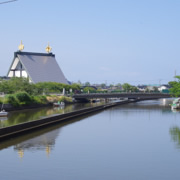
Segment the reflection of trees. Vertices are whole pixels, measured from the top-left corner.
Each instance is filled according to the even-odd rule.
[[[50,116],[60,114],[62,114],[85,108],[93,106],[101,105],[101,103],[96,104],[96,103],[91,104],[89,103],[83,104],[85,103],[80,103],[76,104],[67,105],[64,107],[46,107],[35,109],[18,111],[14,112],[10,112],[8,116],[8,120],[7,118],[2,120],[0,118],[0,128],[2,127],[6,127],[16,125],[18,124],[27,122],[44,118]]]
[[[6,127],[16,125],[18,124],[27,122],[40,119],[46,117],[56,114],[63,114],[65,110],[60,108],[56,109],[56,108],[49,107],[51,108],[43,107],[45,108],[40,108],[31,110],[27,110],[14,112],[10,112],[7,120],[6,120],[0,122],[0,127]],[[72,107],[68,107],[68,111],[71,111],[69,110],[73,108]]]
[[[176,126],[177,127],[174,127],[170,128],[170,132],[172,140],[177,143],[177,147],[180,148],[180,128]]]

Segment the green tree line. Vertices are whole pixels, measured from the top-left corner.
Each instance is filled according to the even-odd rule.
[[[52,93],[56,92],[57,93],[61,93],[63,90],[64,87],[66,91],[70,91],[71,88],[73,92],[81,90],[80,89],[80,85],[76,84],[69,85],[60,83],[52,82],[42,82],[34,84],[33,83],[29,83],[29,80],[26,78],[22,78],[14,77],[7,81],[8,80],[1,80],[0,85],[0,92],[4,92],[6,94],[13,94],[19,92],[26,92],[31,95],[40,95],[44,93]]]

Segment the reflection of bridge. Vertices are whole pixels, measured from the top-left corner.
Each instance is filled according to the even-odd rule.
[[[105,98],[103,99],[112,98],[120,98],[137,99],[141,100],[150,99],[155,99],[168,98],[172,97],[168,94],[160,93],[92,93],[88,94],[77,94],[73,95],[73,99],[74,98],[77,100],[91,99],[98,98]]]

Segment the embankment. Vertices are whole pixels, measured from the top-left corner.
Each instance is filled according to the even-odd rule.
[[[94,107],[86,108],[79,110],[71,112],[65,114],[61,114],[48,117],[42,119],[36,120],[29,122],[24,123],[13,126],[2,128],[0,130],[0,140],[12,137],[16,135],[30,131],[32,131],[36,129],[51,125],[52,124],[58,123],[70,120],[72,120],[72,118],[80,117],[81,116],[95,112],[100,111],[104,109],[116,106],[133,102],[135,102],[137,101],[127,100],[126,101],[116,102],[98,106]]]

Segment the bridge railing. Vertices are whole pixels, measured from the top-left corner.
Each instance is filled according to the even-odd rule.
[[[132,92],[134,93],[98,93],[76,94],[72,96],[75,98],[88,98],[86,99],[91,98],[133,98],[131,99],[136,98],[136,99],[143,98],[152,98],[156,99],[161,98],[169,98],[171,97],[170,94],[158,93],[136,93]]]

